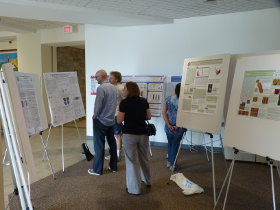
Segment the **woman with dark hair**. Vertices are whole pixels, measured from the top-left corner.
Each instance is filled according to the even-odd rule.
[[[180,128],[176,126],[176,122],[178,107],[179,97],[180,93],[181,83],[178,83],[175,88],[175,95],[167,97],[165,101],[165,103],[163,107],[163,112],[162,112],[165,123],[165,127],[164,129],[166,133],[168,142],[168,156],[167,167],[172,171],[176,170],[175,169],[175,165],[174,163],[183,134],[186,130],[184,128]]]
[[[118,124],[124,121],[123,134],[123,144],[125,152],[126,166],[126,178],[127,192],[133,195],[137,195],[141,194],[141,190],[140,179],[147,187],[151,187],[150,178],[149,151],[149,138],[146,133],[146,124],[145,120],[151,120],[151,114],[148,103],[146,99],[139,96],[140,92],[138,85],[134,82],[127,82],[124,88],[124,95],[125,99],[121,101],[119,108],[119,112],[117,118]],[[137,163],[138,158],[140,165],[140,169]]]

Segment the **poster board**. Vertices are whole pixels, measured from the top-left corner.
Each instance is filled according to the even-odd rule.
[[[263,55],[243,57],[237,57],[236,67],[231,94],[225,132],[224,145],[237,148],[251,153],[269,157],[276,160],[280,160],[279,145],[280,109],[280,58],[280,54],[274,54],[270,55]]]
[[[164,99],[164,88],[165,76],[161,75],[131,75],[127,75],[122,77],[122,84],[123,84],[130,81],[136,82],[138,84],[140,91],[140,96],[146,98],[149,104],[152,116],[153,117],[160,117],[161,115],[162,110],[162,106]]]
[[[21,146],[22,157],[29,173],[30,177],[30,183],[37,181],[37,176],[36,172],[35,167],[31,145],[29,139],[27,128],[21,103],[21,101],[13,69],[15,68],[12,64],[8,63],[9,64],[3,64],[2,66],[2,70],[3,68],[6,78],[6,80],[10,94],[15,120],[15,125],[17,132],[20,143],[21,141],[20,148]]]
[[[81,95],[76,72],[59,72],[55,73],[44,73],[45,90],[46,90],[48,100],[51,114],[52,125],[55,127],[72,121],[78,118],[81,118],[85,116],[85,112],[83,103]]]
[[[203,57],[185,59],[184,63],[180,95],[179,100],[177,119],[177,125],[188,129],[215,134],[220,134],[221,123],[222,119],[224,102],[230,58],[230,54],[224,54],[222,55],[218,55]]]
[[[29,136],[40,133],[42,131],[46,130],[48,127],[47,118],[42,96],[41,92],[41,88],[39,82],[39,76],[35,74],[18,72],[15,72],[16,81],[19,92],[21,103],[23,110],[26,124]]]

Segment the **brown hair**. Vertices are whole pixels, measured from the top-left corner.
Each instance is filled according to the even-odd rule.
[[[122,76],[120,72],[116,71],[113,71],[109,73],[114,76],[117,81],[117,82],[121,82],[122,80]]]
[[[128,93],[127,97],[135,97],[140,95],[140,90],[137,84],[138,83],[133,82],[129,81],[131,82],[127,82],[126,85],[126,86]]]

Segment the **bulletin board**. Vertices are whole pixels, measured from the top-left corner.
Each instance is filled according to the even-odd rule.
[[[280,160],[279,145],[280,109],[280,54],[275,54],[271,55],[263,55],[243,57],[237,57],[236,66],[230,100],[226,125],[225,130],[224,145],[237,148],[251,153],[269,157],[276,160]]]
[[[140,91],[140,96],[146,98],[149,104],[152,116],[153,117],[160,117],[161,115],[162,110],[162,106],[164,99],[164,90],[165,76],[161,75],[126,75],[122,77],[122,83],[125,83],[131,81],[135,82],[138,84]]]
[[[47,94],[51,115],[52,125],[55,127],[75,120],[76,119],[81,118],[85,116],[85,112],[83,103],[81,95],[76,72],[60,72],[58,73],[44,73],[45,89]]]
[[[203,132],[208,132],[214,134],[220,134],[221,125],[223,113],[224,100],[225,96],[227,81],[230,57],[229,53],[228,54],[218,55],[203,57],[185,59],[183,68],[182,81],[178,108],[177,121],[177,125],[185,128]]]
[[[47,118],[44,104],[41,91],[42,89],[40,86],[39,80],[39,76],[35,74],[18,72],[14,72],[17,85],[19,92],[22,107],[29,136],[40,133],[42,131],[46,130],[48,127]]]

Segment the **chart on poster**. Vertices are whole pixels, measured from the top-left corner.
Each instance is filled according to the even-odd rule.
[[[235,72],[231,94],[227,119],[225,130],[224,145],[237,148],[251,153],[269,157],[276,160],[280,160],[279,148],[280,106],[280,54],[273,54],[269,55],[264,55],[241,57],[237,58]]]
[[[241,91],[240,97],[240,101],[238,113],[240,115],[257,118],[264,119],[268,119],[280,121],[280,70],[254,70],[250,71],[244,71],[244,78]]]
[[[182,82],[181,87],[177,119],[177,125],[187,128],[203,132],[207,132],[215,134],[219,134],[221,125],[223,107],[228,73],[230,56],[231,55],[225,54],[223,55],[219,55],[196,58],[185,59],[183,70]]]
[[[123,76],[122,83],[125,83],[129,81],[132,81],[137,83],[139,87],[140,91],[140,96],[146,98],[150,106],[151,113],[153,117],[161,117],[162,105],[164,98],[164,93],[163,95],[164,88],[165,76],[161,75],[150,75],[152,76],[146,75],[125,75],[127,76]]]
[[[36,134],[47,129],[48,127],[46,113],[41,92],[38,75],[29,73],[15,72],[14,72],[16,79],[17,86],[19,91],[21,103],[23,110],[26,124],[29,136]]]
[[[61,72],[57,73],[44,73],[45,87],[48,99],[51,115],[52,121],[52,125],[55,127],[85,116],[84,106],[82,100],[76,72]]]

